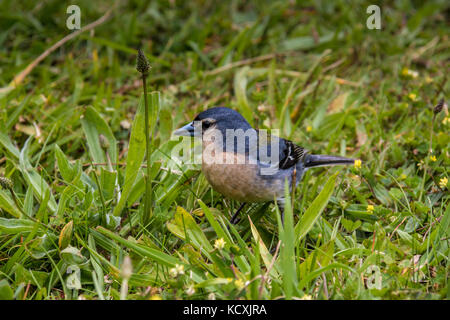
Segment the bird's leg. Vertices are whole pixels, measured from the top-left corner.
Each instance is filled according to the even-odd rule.
[[[231,224],[235,224],[239,221],[235,221],[237,218],[240,212],[246,204],[245,201],[238,209],[234,214],[230,220]]]

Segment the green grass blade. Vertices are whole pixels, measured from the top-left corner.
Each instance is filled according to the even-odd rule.
[[[334,190],[335,183],[338,173],[338,172],[329,178],[327,182],[322,190],[302,216],[301,218],[295,227],[295,243],[298,244],[306,235],[313,226],[318,219],[325,208]]]
[[[119,216],[124,208],[125,208],[126,202],[131,191],[145,156],[145,147],[144,124],[144,96],[142,95],[139,101],[137,112],[133,122],[126,162],[125,179],[120,199],[117,205],[114,209],[113,213],[115,216]]]

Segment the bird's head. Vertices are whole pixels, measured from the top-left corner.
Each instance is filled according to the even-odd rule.
[[[240,113],[232,109],[225,107],[215,107],[206,110],[197,115],[194,120],[176,131],[173,134],[181,136],[201,137],[210,130],[219,130],[225,135],[227,129],[235,129],[233,130],[241,129],[246,130],[251,128],[250,124],[245,119]]]

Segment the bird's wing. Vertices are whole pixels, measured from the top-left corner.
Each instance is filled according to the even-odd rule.
[[[287,169],[292,167],[298,163],[305,155],[307,152],[307,150],[293,143],[292,141],[272,135],[268,134],[266,141],[267,145],[268,153],[269,158],[272,151],[276,152],[275,147],[278,144],[279,153],[278,158],[279,159],[278,166],[279,169]],[[259,139],[259,148],[261,148],[262,141]],[[259,160],[261,160],[260,153],[259,155]],[[257,136],[259,137],[259,131]]]
[[[292,142],[292,141],[280,138],[284,143],[284,145],[282,148],[280,143],[280,159],[279,168],[282,169],[287,169],[294,166],[303,158],[306,153],[306,151],[304,148],[297,145]]]

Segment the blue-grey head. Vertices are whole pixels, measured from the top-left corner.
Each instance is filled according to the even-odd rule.
[[[204,111],[197,115],[195,119],[191,122],[174,132],[175,135],[197,137],[201,137],[203,133],[211,129],[215,129],[221,131],[224,137],[227,129],[232,129],[236,130],[238,129],[247,130],[252,128],[250,125],[240,113],[232,109],[225,107],[214,107]]]

